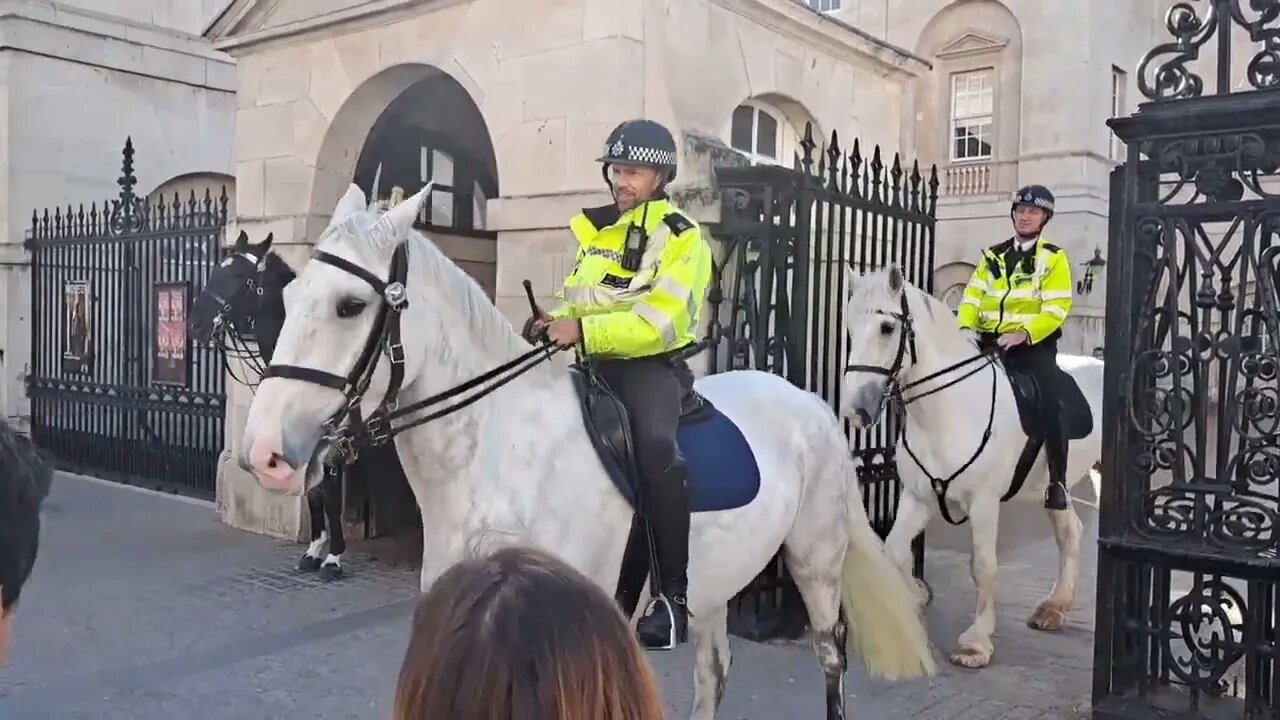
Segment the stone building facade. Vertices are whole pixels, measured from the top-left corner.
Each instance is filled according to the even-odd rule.
[[[103,201],[117,194],[124,140],[131,136],[138,153],[139,195],[153,195],[215,184],[234,191],[233,158],[235,68],[230,57],[214,50],[200,34],[228,0],[4,0],[0,14],[0,78],[0,218],[0,414],[20,428],[27,426],[30,410],[24,383],[30,364],[32,342],[30,256],[22,245],[34,211]]]
[[[421,222],[452,257],[463,260],[509,318],[522,320],[527,308],[520,281],[528,277],[546,301],[573,261],[568,219],[582,207],[609,200],[596,159],[610,130],[623,119],[646,115],[672,128],[683,148],[680,174],[675,187],[700,220],[716,220],[708,154],[735,144],[755,161],[789,163],[805,123],[812,123],[819,138],[833,132],[894,148],[902,144],[904,96],[930,66],[914,53],[791,0],[650,0],[622,3],[612,0],[383,0],[375,3],[350,0],[238,0],[212,25],[208,37],[237,60],[237,226],[256,238],[271,232],[290,261],[301,264],[340,195],[354,178],[368,191],[375,168],[383,163],[383,188],[399,184],[412,193],[429,178],[446,185]],[[267,495],[233,462],[250,397],[243,391],[231,400],[219,504],[230,524],[288,537],[298,534],[300,502]]]

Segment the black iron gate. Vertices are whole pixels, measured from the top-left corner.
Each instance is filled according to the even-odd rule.
[[[905,167],[897,153],[886,167],[878,145],[867,159],[857,141],[846,155],[833,132],[828,146],[819,149],[807,124],[794,170],[776,166],[722,167],[715,172],[722,196],[722,220],[715,233],[729,249],[709,298],[713,318],[711,332],[724,332],[724,342],[708,351],[714,371],[748,367],[776,372],[838,407],[847,348],[844,324],[845,267],[866,273],[896,261],[910,282],[931,293],[934,261],[935,215],[938,181],[935,167],[923,172],[917,163]],[[730,615],[730,632],[747,638],[800,637],[807,622],[803,606],[779,555],[734,601]],[[883,538],[891,528],[900,489],[894,455],[898,429],[889,421],[867,431],[849,432],[870,521]],[[914,543],[916,575],[923,575],[923,535]],[[730,319],[727,328],[718,327],[725,302]]]
[[[1171,7],[1166,23],[1178,42],[1155,48],[1138,67],[1140,89],[1149,100],[1134,115],[1108,123],[1129,149],[1126,164],[1113,174],[1107,320],[1103,465],[1093,705],[1096,718],[1268,718],[1280,718],[1280,611],[1280,296],[1277,283],[1280,222],[1280,2],[1251,2],[1248,19],[1239,0],[1212,0],[1203,19],[1187,2]],[[1231,93],[1233,34],[1243,32],[1260,45],[1247,68],[1248,91]],[[1216,37],[1211,95],[1189,64]]]
[[[34,213],[25,246],[31,253],[32,291],[32,360],[27,382],[33,438],[62,468],[147,487],[213,497],[217,459],[224,444],[225,364],[221,354],[187,339],[186,310],[220,259],[228,205],[225,187],[216,199],[206,190],[204,197],[151,202],[134,196],[133,147],[130,139],[125,143],[119,197],[87,208],[57,208]]]

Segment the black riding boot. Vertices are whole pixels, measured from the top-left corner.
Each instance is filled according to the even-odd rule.
[[[646,511],[653,533],[660,585],[644,616],[638,621],[636,633],[641,643],[646,649],[664,650],[671,649],[686,641],[688,617],[687,602],[687,575],[690,511],[686,483],[686,470],[682,460],[677,459],[660,478],[654,478],[649,488]]]
[[[1045,494],[1044,507],[1051,510],[1066,510],[1069,506],[1069,499],[1066,482],[1067,452],[1068,441],[1059,421],[1058,423],[1053,423],[1045,443],[1050,478]]]

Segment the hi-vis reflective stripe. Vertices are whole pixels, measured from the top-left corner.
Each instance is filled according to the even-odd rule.
[[[634,306],[634,312],[651,325],[659,332],[664,346],[669,346],[675,343],[677,336],[676,330],[671,319],[657,309],[641,301]]]
[[[611,250],[599,248],[587,248],[584,253],[587,255],[602,257],[609,259],[621,264],[623,256],[619,252]]]
[[[1065,320],[1067,314],[1065,310],[1058,306],[1050,305],[1046,305],[1041,308],[1043,313],[1051,315],[1060,319]]]
[[[1029,322],[1035,318],[1036,314],[1023,314],[1005,313],[1002,319],[998,312],[993,312],[985,311],[981,313],[981,317],[984,321],[997,322],[1002,320],[1003,324],[1016,323],[1025,323]]]
[[[971,305],[975,307],[981,308],[981,304],[980,300],[965,295],[962,299],[959,304],[964,305]]]
[[[663,222],[652,233],[641,261],[641,265],[625,289],[599,284],[582,284],[579,278],[571,276],[563,288],[564,300],[571,305],[598,307],[610,307],[633,302],[653,287],[651,280],[657,269],[658,260],[671,234],[670,228]],[[622,255],[615,251],[595,248],[586,248],[585,254],[607,258],[621,265]],[[691,294],[687,289],[683,289],[684,296],[672,293],[676,298],[687,297]]]
[[[1070,291],[1045,291],[1041,293],[1041,298],[1044,300],[1050,300],[1071,299],[1074,294]]]
[[[691,321],[695,321],[699,311],[699,307],[693,296],[692,290],[678,281],[670,277],[662,277],[654,287],[669,295],[678,302],[683,301],[685,305],[685,311]]]

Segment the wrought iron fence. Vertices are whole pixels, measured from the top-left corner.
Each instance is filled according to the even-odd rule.
[[[133,146],[130,138],[124,146],[120,196],[97,205],[48,209],[34,213],[25,246],[31,252],[33,331],[31,371],[27,379],[33,439],[63,468],[130,483],[210,497],[214,494],[217,459],[224,443],[225,363],[220,353],[188,341],[186,309],[221,258],[228,199],[224,188],[216,199],[207,189],[204,198],[147,201],[134,195]]]
[[[844,323],[845,267],[864,273],[897,262],[909,281],[932,293],[936,204],[939,182],[936,167],[922,170],[916,162],[907,167],[897,153],[886,166],[879,146],[866,158],[858,141],[845,153],[835,132],[826,147],[819,148],[807,124],[794,169],[775,166],[720,168],[715,172],[722,196],[722,220],[715,233],[729,248],[709,300],[713,318],[712,332],[722,332],[723,341],[709,350],[712,371],[751,367],[776,372],[838,407],[847,348]],[[804,610],[780,555],[737,598],[729,620],[732,632],[747,637],[798,636],[805,624]],[[888,534],[897,506],[900,489],[894,456],[898,428],[890,421],[867,431],[852,432],[846,423],[871,524],[882,537]],[[923,575],[923,536],[915,542],[915,574]]]
[[[1204,17],[1183,1],[1170,8],[1166,25],[1177,41],[1154,48],[1139,66],[1138,86],[1148,99],[1135,114],[1108,123],[1128,147],[1127,163],[1113,173],[1108,284],[1103,466],[1094,675],[1094,711],[1097,718],[1193,717],[1262,719],[1280,717],[1280,647],[1277,643],[1280,591],[1280,298],[1277,289],[1280,218],[1280,27],[1280,3],[1210,0]],[[1242,32],[1260,46],[1245,70],[1250,90],[1232,93],[1233,34]],[[1211,94],[1193,64],[1205,46],[1213,47]]]

